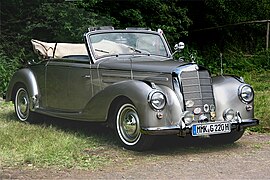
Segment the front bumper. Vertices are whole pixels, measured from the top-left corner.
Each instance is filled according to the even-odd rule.
[[[166,127],[152,127],[144,128],[146,127],[141,127],[141,132],[142,134],[151,135],[169,135],[176,134],[181,136],[185,136],[187,134],[191,134],[192,128],[192,124],[183,128],[179,125],[172,126]],[[232,131],[238,131],[244,128],[255,126],[259,124],[259,120],[257,119],[241,119],[243,120],[230,122]]]

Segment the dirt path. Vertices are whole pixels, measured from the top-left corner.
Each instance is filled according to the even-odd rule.
[[[121,153],[116,154],[111,164],[106,167],[94,171],[80,170],[34,169],[28,169],[21,170],[17,169],[7,168],[1,170],[0,178],[7,179],[11,178],[22,179],[95,179],[181,179],[265,179],[270,179],[270,134],[246,133],[238,142],[232,145],[207,146],[208,141],[198,142],[190,144],[183,141],[179,143],[179,139],[157,145],[156,149],[149,152],[139,153],[129,152],[123,149],[125,158],[121,157]],[[128,157],[128,162],[124,160]]]

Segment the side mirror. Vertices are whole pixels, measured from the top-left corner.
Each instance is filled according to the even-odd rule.
[[[178,52],[180,52],[184,49],[185,45],[183,42],[179,42],[178,44],[175,44],[174,49],[175,51],[172,55],[172,56],[176,54]]]
[[[183,42],[179,42],[178,44],[175,44],[174,49],[176,51],[180,51],[184,49],[185,45]]]

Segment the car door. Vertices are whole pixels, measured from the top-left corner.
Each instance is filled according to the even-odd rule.
[[[67,62],[55,59],[52,59],[47,63],[45,77],[45,82],[46,104],[46,108],[48,109],[61,110],[65,110],[68,103],[69,103],[68,92],[68,75],[70,67],[70,64]]]
[[[70,66],[68,76],[68,93],[67,91],[69,101],[66,105],[65,107],[66,109],[71,111],[80,112],[90,100],[91,99],[93,90],[91,69],[89,60],[75,60]]]
[[[62,59],[57,62],[55,60],[47,64],[46,79],[47,104],[47,106],[50,109],[51,108],[59,111],[75,113],[81,111],[90,100],[93,94],[93,77],[90,62],[88,58],[79,58],[73,57],[75,58]]]

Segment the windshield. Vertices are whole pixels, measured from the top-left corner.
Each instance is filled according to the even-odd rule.
[[[90,41],[92,46],[92,50],[94,55],[96,59],[106,56],[117,55],[140,54],[154,55],[163,56],[169,56],[166,49],[164,43],[161,38],[158,34],[145,33],[139,32],[108,32],[106,33],[94,34],[90,36]]]

